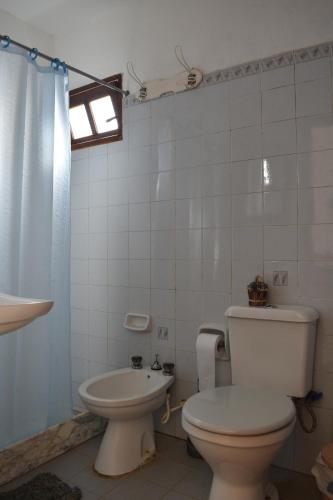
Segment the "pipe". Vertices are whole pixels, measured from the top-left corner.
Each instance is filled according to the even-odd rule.
[[[162,415],[161,419],[161,423],[164,424],[168,423],[169,419],[170,421],[171,414],[178,410],[182,409],[186,401],[187,400],[180,400],[178,405],[174,407],[170,408],[170,394],[171,393],[167,392],[166,399],[166,412]]]
[[[121,93],[125,97],[129,95],[129,91],[123,90],[107,82],[68,64],[66,64],[67,69],[91,80],[114,91]],[[0,41],[9,42],[7,46],[11,44],[15,46],[19,47],[29,52],[33,51],[35,55],[51,62],[55,59],[48,55],[43,53],[36,49],[33,49],[19,42],[12,40],[8,36],[0,35]]]

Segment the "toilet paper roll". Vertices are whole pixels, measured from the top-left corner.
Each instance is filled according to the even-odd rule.
[[[203,333],[198,335],[196,343],[197,364],[199,383],[199,391],[202,391],[206,389],[211,389],[215,387],[215,367],[216,363],[215,361],[218,345],[221,340],[223,340],[223,336],[219,334]]]

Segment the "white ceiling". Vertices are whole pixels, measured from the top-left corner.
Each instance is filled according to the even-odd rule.
[[[83,29],[88,28],[90,23],[94,23],[108,11],[110,13],[110,5],[126,0],[0,0],[0,8],[36,28],[52,35],[56,34],[60,35],[65,33],[69,33],[78,22],[78,14],[80,17],[80,23]]]

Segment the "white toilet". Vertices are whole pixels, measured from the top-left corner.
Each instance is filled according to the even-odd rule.
[[[165,401],[167,388],[174,382],[174,377],[170,375],[165,375],[160,371],[153,371],[147,368],[139,369],[125,368],[106,373],[92,378],[81,384],[78,390],[80,396],[89,410],[95,414],[110,419],[101,444],[95,464],[96,471],[106,476],[119,476],[136,469],[155,453],[155,444],[152,412],[160,407]]]
[[[266,482],[266,472],[278,451],[293,430],[296,418],[295,407],[290,397],[304,397],[311,390],[317,313],[314,309],[308,307],[286,306],[277,306],[273,308],[261,308],[232,306],[226,312],[229,322],[229,333],[232,379],[232,385],[216,387],[202,391],[191,397],[184,405],[182,415],[182,424],[194,445],[213,470],[214,475],[209,500],[278,500],[278,492],[274,487]]]

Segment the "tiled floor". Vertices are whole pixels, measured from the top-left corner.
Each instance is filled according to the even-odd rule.
[[[157,458],[141,469],[125,477],[118,479],[106,479],[101,477],[94,472],[92,466],[101,438],[94,438],[73,450],[44,465],[31,473],[0,488],[1,492],[14,487],[41,472],[52,472],[65,481],[82,489],[84,500],[207,500],[209,492],[212,474],[206,463],[201,460],[191,458],[187,455],[184,441],[162,435],[157,433]],[[313,479],[309,476],[291,472],[276,468],[272,468],[271,473],[272,480],[277,486],[280,492],[280,500],[318,500],[322,498],[317,491]]]

